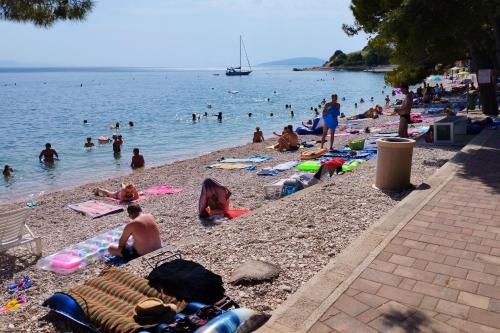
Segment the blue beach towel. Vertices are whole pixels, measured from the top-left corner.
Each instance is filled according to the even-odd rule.
[[[234,158],[224,159],[219,162],[221,163],[258,163],[270,160],[273,158],[269,156],[249,156],[251,157],[243,158]]]
[[[257,175],[262,176],[274,176],[278,174],[280,172],[277,170],[269,168],[265,168],[257,172]]]

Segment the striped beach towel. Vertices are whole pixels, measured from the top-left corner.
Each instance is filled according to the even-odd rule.
[[[86,314],[88,318],[97,329],[102,332],[125,333],[131,333],[139,331],[145,327],[138,324],[134,319],[134,308],[140,301],[150,297],[156,297],[162,299],[165,304],[172,303],[177,306],[177,311],[180,312],[186,307],[187,302],[178,300],[172,296],[164,295],[155,289],[149,286],[148,280],[137,276],[122,269],[112,267],[106,270],[99,276],[86,282],[82,285],[76,287],[67,292],[78,304]]]

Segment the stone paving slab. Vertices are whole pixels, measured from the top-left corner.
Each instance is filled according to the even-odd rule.
[[[257,332],[307,332],[311,333],[350,332],[500,332],[500,131],[483,131],[450,162],[428,180],[429,189],[414,192],[399,204],[384,218],[373,226],[278,309],[268,324]]]

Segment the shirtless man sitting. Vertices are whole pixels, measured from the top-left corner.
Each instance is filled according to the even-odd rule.
[[[280,135],[274,132],[272,133],[275,135],[279,137],[278,142],[278,144],[274,148],[281,152],[288,151],[294,151],[299,149],[299,139],[297,135],[293,130],[293,126],[292,125],[288,125],[288,126],[284,128],[283,133]]]
[[[133,151],[133,155],[131,163],[131,167],[132,169],[136,169],[144,167],[145,163],[145,161],[143,155],[141,155],[138,148],[134,148]]]
[[[127,261],[132,260],[161,248],[160,232],[156,221],[153,215],[149,214],[143,214],[140,206],[136,204],[130,204],[127,208],[128,215],[131,220],[125,227],[118,244],[113,244],[109,246],[108,250],[111,255],[121,257]],[[134,241],[132,246],[127,245],[127,241],[131,235]]]
[[[42,162],[42,158],[43,156],[43,161],[49,163],[53,162],[55,158],[53,157],[59,158],[57,151],[55,149],[51,148],[51,144],[50,143],[46,143],[44,151],[43,149],[39,155],[39,159],[41,163]]]

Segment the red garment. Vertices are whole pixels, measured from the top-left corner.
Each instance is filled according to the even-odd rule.
[[[321,165],[327,168],[327,169],[330,173],[334,172],[339,168],[341,169],[345,161],[344,159],[339,157],[340,158],[336,158],[323,162]]]
[[[223,211],[225,212],[229,210],[229,197],[231,196],[231,192],[224,186],[217,181],[210,178],[208,178],[203,181],[201,195],[199,201],[199,217],[206,217],[210,216],[212,210]]]

